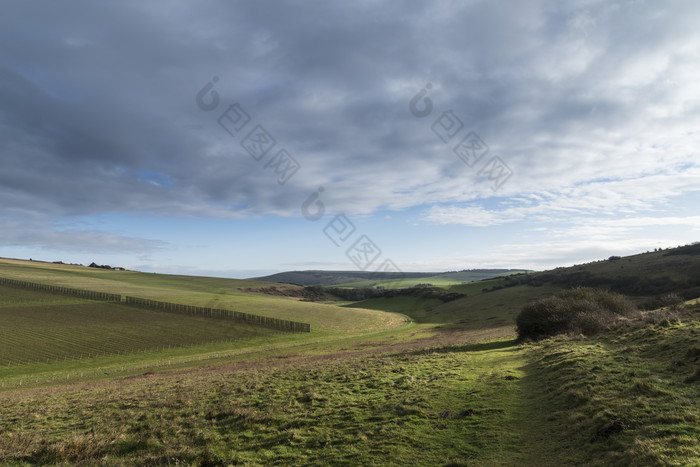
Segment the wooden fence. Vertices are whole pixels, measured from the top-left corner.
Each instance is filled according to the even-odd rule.
[[[88,299],[115,302],[121,302],[122,298],[121,295],[115,294],[70,288],[45,284],[34,283],[12,279],[0,278],[0,285],[10,285],[37,290],[79,297]]]
[[[0,285],[9,285],[89,299],[121,303],[132,306],[136,306],[169,312],[240,321],[274,329],[290,332],[311,332],[310,324],[261,316],[252,314],[229,310],[170,303],[116,294],[77,289],[4,278],[0,277]]]
[[[215,318],[231,319],[256,324],[261,326],[285,331],[296,332],[310,332],[310,324],[261,316],[247,313],[229,310],[205,307],[194,306],[164,302],[141,298],[126,296],[126,304],[134,306],[138,306],[170,312],[187,314]]]

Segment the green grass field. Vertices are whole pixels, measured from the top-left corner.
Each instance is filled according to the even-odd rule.
[[[479,270],[477,271],[464,271],[438,274],[433,276],[415,278],[357,281],[332,285],[335,287],[348,287],[352,288],[363,287],[382,287],[398,289],[414,287],[420,284],[429,284],[436,287],[448,287],[468,283],[474,283],[478,284],[486,278],[498,276],[504,276],[516,274],[528,271],[522,270],[513,270],[498,272],[487,272],[490,270]]]
[[[0,277],[81,289],[126,295],[189,305],[226,309],[275,318],[309,323],[315,333],[347,333],[373,331],[402,325],[405,318],[395,315],[390,315],[366,309],[348,309],[325,303],[315,303],[246,291],[270,287],[269,283],[256,281],[154,274],[126,271],[116,271],[57,264],[0,259]],[[302,289],[301,287],[285,284],[274,284],[279,289]]]
[[[368,308],[392,312],[400,312],[409,316],[417,322],[456,326],[462,328],[475,329],[498,326],[512,325],[517,314],[526,302],[557,292],[562,288],[547,285],[540,287],[518,286],[506,288],[488,292],[482,292],[482,283],[474,283],[479,285],[474,287],[473,294],[453,301],[443,302],[438,299],[426,299],[407,296],[402,296],[391,298],[373,298],[344,306]],[[459,288],[451,287],[449,291],[463,290],[468,284]],[[500,280],[487,281],[494,284]]]
[[[320,270],[290,271],[278,273],[256,279],[267,282],[306,285],[304,286],[320,285],[331,287],[368,287],[376,285],[398,288],[412,287],[418,284],[429,282],[436,286],[444,286],[486,279],[501,276],[515,274],[528,271],[524,270],[502,269],[474,269],[461,271],[436,273],[432,272],[380,273],[368,271],[324,271]]]
[[[3,332],[0,336],[0,365],[81,358],[100,355],[127,353],[154,349],[189,346],[198,344],[263,337],[275,334],[272,330],[238,321],[215,319],[129,307],[122,305],[89,300],[84,300],[0,285],[0,328]]]
[[[660,310],[596,337],[561,336],[534,343],[517,343],[512,320],[527,301],[561,291],[559,284],[499,288],[505,279],[448,286],[468,296],[448,302],[402,296],[357,302],[308,303],[291,297],[261,295],[259,282],[89,270],[66,266],[0,260],[0,276],[206,306],[227,306],[247,312],[262,308],[290,319],[317,323],[310,333],[277,333],[257,328],[245,339],[231,322],[151,311],[9,287],[0,287],[0,352],[39,352],[50,360],[0,367],[0,465],[258,465],[700,465],[700,307],[689,302],[682,315]],[[68,356],[78,348],[61,346],[59,338],[83,343],[83,347],[113,352],[80,360],[60,359],[49,351]],[[151,347],[118,353],[138,341]]]
[[[411,352],[318,360],[308,359],[266,368],[210,369],[176,377],[164,373],[124,380],[103,382],[90,388],[54,391],[32,395],[10,394],[0,401],[0,452],[13,453],[4,459],[34,463],[103,461],[108,464],[243,464],[253,465],[302,464],[370,465],[379,463],[437,465],[467,461],[489,463],[518,444],[519,434],[509,428],[517,422],[519,385],[516,379],[523,375],[517,367],[524,363],[521,356],[514,359],[512,344],[507,342],[448,350],[433,355]],[[75,414],[66,420],[67,411]]]

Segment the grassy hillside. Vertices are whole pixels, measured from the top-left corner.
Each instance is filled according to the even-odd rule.
[[[333,271],[310,270],[306,271],[292,271],[284,272],[262,277],[254,278],[258,281],[297,284],[305,286],[318,285],[332,285],[364,281],[374,278],[379,279],[387,278],[387,279],[404,277],[404,273],[391,273],[356,271]],[[407,272],[408,277],[417,278],[432,276],[435,273]]]
[[[307,353],[301,348],[269,358],[237,363],[222,362],[198,368],[167,371],[53,387],[48,390],[17,390],[4,394],[0,402],[0,461],[38,464],[106,462],[111,465],[150,464],[218,465],[321,464],[332,460],[332,464],[509,465],[695,465],[700,459],[698,424],[700,420],[698,348],[700,325],[696,319],[685,323],[649,325],[631,331],[623,330],[593,339],[559,338],[536,344],[517,345],[512,339],[473,344],[467,334],[443,333],[432,339],[412,340],[398,334],[343,346],[327,345],[325,353]],[[371,345],[371,351],[361,351],[363,345]]]
[[[326,303],[313,303],[279,295],[270,295],[260,292],[271,284],[256,281],[143,273],[130,271],[117,271],[58,264],[5,259],[0,259],[0,277],[89,290],[127,295],[182,304],[227,309],[275,318],[311,323],[313,333],[346,333],[376,331],[404,324],[404,317],[363,309],[349,309]],[[303,287],[277,283],[276,289],[301,292]]]
[[[560,290],[558,287],[548,285],[539,287],[523,286],[511,287],[489,292],[479,291],[460,299],[446,302],[436,299],[425,299],[412,297],[376,298],[357,302],[344,306],[351,307],[355,306],[402,313],[419,323],[439,324],[443,326],[476,329],[487,327],[513,326],[515,318],[523,305],[529,301],[546,296]]]
[[[520,310],[527,302],[550,295],[571,287],[586,286],[608,289],[626,295],[633,303],[646,308],[656,308],[662,304],[662,296],[675,292],[687,300],[700,296],[700,250],[694,246],[679,248],[605,260],[542,272],[510,275],[500,278],[456,285],[446,286],[449,291],[468,295],[463,298],[445,303],[435,300],[429,301],[403,297],[370,299],[350,305],[389,311],[399,311],[422,323],[437,323],[452,326],[478,327],[492,325],[500,326],[514,323],[515,318]]]
[[[658,298],[668,293],[676,293],[688,299],[700,296],[700,245],[689,245],[683,247],[623,257],[612,257],[608,259],[580,265],[532,274],[510,276],[505,279],[505,286],[524,284],[535,286],[546,284],[562,288],[585,286],[608,289],[632,297],[638,304],[653,308],[659,305]]]
[[[501,269],[475,269],[456,272],[435,273],[431,272],[422,272],[392,273],[353,271],[291,271],[258,278],[255,280],[273,282],[297,284],[306,286],[319,285],[341,287],[373,287],[402,288],[413,287],[419,284],[429,283],[435,286],[446,286],[524,272],[529,272],[525,270]]]
[[[529,272],[525,270],[493,269],[484,269],[482,270],[471,270],[456,272],[441,273],[417,278],[409,277],[399,279],[371,280],[353,282],[337,284],[336,287],[371,287],[394,288],[407,288],[419,286],[426,286],[447,287],[477,281],[481,281],[497,277]]]
[[[520,369],[523,357],[513,358],[509,342],[455,349],[431,355],[412,353],[358,356],[354,358],[312,359],[264,368],[207,368],[195,373],[165,373],[34,394],[12,393],[0,399],[0,454],[5,462],[54,463],[90,463],[99,460],[108,464],[261,465],[279,464],[368,465],[384,464],[429,465],[480,461],[487,464],[518,445],[518,433],[508,428],[517,422]],[[76,415],[64,420],[67,409]],[[38,434],[51,432],[51,440]],[[21,427],[12,421],[22,419]]]
[[[700,465],[700,314],[696,311],[695,316],[672,322],[664,321],[630,330],[625,328],[594,338],[586,339],[557,338],[528,348],[527,352],[532,362],[524,370],[529,376],[526,380],[526,391],[532,394],[532,407],[541,407],[547,415],[539,429],[530,436],[535,444],[540,437],[552,440],[548,449],[540,453],[540,463],[548,465],[561,464],[576,465]]]
[[[274,335],[274,331],[238,321],[215,319],[129,307],[124,305],[81,299],[38,291],[0,285],[0,366],[38,361],[73,359],[99,355],[118,354],[161,348],[180,347],[205,343],[234,341]]]
[[[382,310],[408,314],[418,322],[408,326],[381,326],[361,332],[351,320],[336,324],[338,332],[325,331],[288,339],[254,338],[241,347],[227,342],[141,353],[139,357],[109,356],[78,362],[33,364],[0,369],[0,464],[49,465],[268,465],[272,464],[319,465],[700,465],[700,305],[692,303],[640,314],[595,337],[562,336],[533,343],[519,343],[514,339],[513,318],[528,300],[554,294],[581,278],[620,287],[618,266],[630,271],[628,282],[646,284],[651,274],[671,275],[681,293],[690,294],[698,255],[655,253],[523,276],[448,286],[449,291],[468,295],[451,301],[403,295],[354,303],[317,304],[259,293],[260,283],[196,279],[191,289],[178,276],[135,275],[133,284],[113,276],[76,275],[74,279],[96,286],[110,280],[115,288],[140,286],[144,295],[174,301],[167,293],[190,299],[272,301],[295,306],[323,305],[335,312],[317,317],[331,330],[337,318],[373,307],[375,316],[384,316]],[[53,303],[52,298],[33,295],[6,300],[12,307],[25,300],[27,308],[81,305]],[[650,303],[660,295],[661,287],[633,297],[639,303]],[[37,273],[71,282],[56,272],[41,271]]]

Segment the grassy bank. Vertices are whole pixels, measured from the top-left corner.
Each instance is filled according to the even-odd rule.
[[[529,404],[546,414],[538,429],[532,432],[529,444],[545,448],[531,454],[549,465],[700,465],[700,323],[697,318],[673,322],[664,321],[633,330],[622,328],[595,338],[557,338],[532,346],[528,353],[532,363],[527,367],[526,390],[530,395]]]

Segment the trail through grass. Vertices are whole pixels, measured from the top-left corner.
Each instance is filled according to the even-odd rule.
[[[522,352],[509,341],[496,343],[348,358],[298,360],[275,367],[226,371],[226,366],[206,371],[157,374],[80,387],[48,391],[7,394],[0,402],[0,450],[6,462],[92,462],[101,459],[114,464],[148,463],[247,463],[258,465],[274,463],[375,464],[380,458],[384,464],[442,465],[446,463],[477,462],[486,465],[513,449],[522,435],[515,419],[519,410]]]

